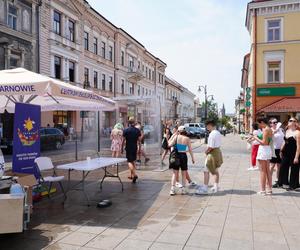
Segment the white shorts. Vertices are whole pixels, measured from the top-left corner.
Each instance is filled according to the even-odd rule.
[[[260,145],[258,151],[257,156],[257,160],[271,160],[272,156],[272,153],[271,146],[267,145]]]

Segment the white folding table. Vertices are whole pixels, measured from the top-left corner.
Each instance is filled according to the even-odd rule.
[[[105,178],[109,177],[114,178],[118,178],[122,187],[122,192],[124,189],[123,184],[120,178],[119,173],[119,164],[124,162],[128,162],[126,158],[119,158],[99,157],[101,158],[96,158],[88,160],[74,162],[72,163],[62,165],[58,165],[56,168],[62,170],[68,170],[68,188],[66,192],[65,201],[67,198],[67,193],[72,190],[82,191],[84,194],[88,202],[88,205],[90,205],[90,201],[89,197],[85,191],[85,180],[88,175],[90,172],[95,170],[102,169],[104,170],[104,175],[100,183],[100,188],[102,191],[102,185]],[[70,183],[71,171],[81,171],[82,173],[82,177],[80,181],[74,185],[75,186],[70,187]],[[116,166],[117,170],[117,171],[116,175],[108,171],[107,168],[112,166]]]

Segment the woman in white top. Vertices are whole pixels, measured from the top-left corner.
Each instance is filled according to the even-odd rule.
[[[257,155],[260,143],[257,141],[252,138],[254,137],[250,137],[247,141],[249,142],[247,143],[251,143],[251,164],[252,166],[248,168],[248,171],[254,170],[258,170],[259,169],[257,165]],[[254,136],[258,136],[262,134],[262,132],[259,128],[257,123],[253,123],[252,126],[253,131],[252,134]]]
[[[276,176],[277,180],[276,180],[274,185],[272,186],[275,188],[279,187],[278,182],[280,168],[281,162],[280,152],[281,148],[284,143],[284,133],[282,128],[281,127],[282,124],[278,122],[276,118],[271,118],[269,123],[273,133],[273,139],[272,137],[273,144],[275,151],[275,155],[270,161],[270,166],[271,174],[273,175],[274,168],[276,167]]]

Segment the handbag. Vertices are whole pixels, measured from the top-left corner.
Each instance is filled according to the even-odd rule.
[[[173,149],[170,154],[169,159],[169,168],[175,168],[175,169],[180,167],[180,160],[179,155],[176,144],[177,144],[177,141],[178,135],[176,139],[176,143],[173,147]]]

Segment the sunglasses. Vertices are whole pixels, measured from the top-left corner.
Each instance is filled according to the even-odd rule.
[[[289,120],[289,122],[298,122],[295,120]]]
[[[278,124],[278,122],[270,122],[270,124]]]

